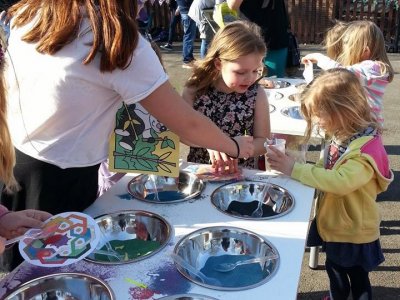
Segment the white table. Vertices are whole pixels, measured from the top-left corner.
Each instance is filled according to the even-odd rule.
[[[296,85],[306,82],[302,79],[284,78],[275,78],[272,80],[280,80],[285,81],[290,83],[290,86],[284,88],[272,89],[265,89],[268,97],[269,103],[275,107],[274,111],[270,113],[271,132],[275,133],[293,135],[304,136],[306,128],[306,122],[302,119],[296,119],[288,117],[281,113],[282,109],[289,107],[299,106],[299,103],[289,100],[289,96],[298,93]],[[281,93],[284,97],[279,99],[275,97],[275,93]]]
[[[118,300],[129,299],[157,299],[166,295],[190,293],[208,295],[223,300],[263,299],[273,294],[273,299],[280,299],[285,300],[296,299],[311,209],[313,201],[314,189],[303,185],[285,176],[279,176],[275,175],[271,182],[283,186],[294,196],[295,206],[291,212],[281,217],[269,220],[247,220],[231,217],[220,212],[210,203],[210,195],[220,185],[207,183],[201,197],[193,202],[182,202],[174,204],[153,204],[131,198],[127,191],[127,185],[134,175],[127,175],[85,211],[89,214],[94,216],[123,210],[142,210],[154,212],[165,218],[174,227],[174,236],[169,244],[158,253],[146,259],[129,264],[114,266],[105,266],[83,261],[61,268],[44,268],[32,266],[25,262],[5,278],[0,284],[0,298],[10,289],[14,288],[22,282],[45,275],[58,272],[80,272],[87,273],[104,280],[109,284]],[[255,232],[266,238],[278,250],[280,257],[280,265],[275,275],[266,283],[256,288],[240,291],[229,292],[205,288],[193,283],[182,276],[176,269],[169,255],[178,241],[184,236],[198,229],[218,225],[235,226]],[[256,170],[244,170],[245,176],[260,180],[266,180],[267,173]]]

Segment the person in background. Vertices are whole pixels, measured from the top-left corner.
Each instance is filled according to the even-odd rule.
[[[5,11],[10,7],[19,1],[20,0],[2,0],[0,4],[0,11]]]
[[[316,63],[323,70],[340,67],[346,68],[356,74],[365,90],[372,113],[383,128],[384,123],[383,110],[383,97],[386,86],[393,80],[394,72],[393,68],[387,56],[385,45],[384,37],[378,26],[374,22],[362,20],[364,21],[354,21],[348,24],[342,36],[342,51],[337,57],[336,61],[320,53],[311,53],[302,58],[302,62],[306,65],[305,71],[312,69],[312,63]],[[313,74],[305,76],[307,81],[313,80]]]
[[[195,59],[193,55],[194,41],[196,37],[196,23],[189,17],[188,12],[193,0],[177,0],[178,8],[180,12],[183,29],[183,47],[182,51],[183,55],[183,62],[182,67],[185,68],[189,68],[189,69],[193,67],[193,63]]]
[[[336,21],[334,26],[332,27],[326,32],[325,37],[323,43],[328,57],[336,61],[342,52],[343,46],[343,36],[348,24],[347,22],[340,21]]]
[[[319,75],[303,93],[301,109],[307,123],[307,138],[310,137],[314,126],[323,129],[327,135],[331,137],[325,161],[320,160],[316,165],[297,163],[290,157],[271,147],[267,152],[268,160],[272,168],[322,192],[316,204],[316,216],[313,222],[315,230],[310,231],[309,240],[314,242],[310,246],[322,246],[327,255],[325,264],[330,282],[331,299],[348,299],[351,291],[353,299],[373,299],[369,277],[369,272],[385,261],[379,240],[380,232],[380,212],[376,200],[378,194],[386,190],[393,179],[393,173],[390,169],[387,154],[383,145],[380,133],[380,126],[372,115],[364,90],[355,74],[343,68],[327,70]]]
[[[190,7],[188,14],[191,19],[195,21],[199,30],[200,34],[201,43],[200,50],[200,57],[203,59],[206,55],[209,45],[214,35],[216,30],[218,29],[218,25],[212,20],[211,15],[208,19],[204,10],[208,9],[212,11],[215,5],[215,0],[194,0]]]
[[[264,59],[264,63],[267,68],[267,75],[270,76],[284,77],[286,68],[288,48],[288,18],[284,0],[227,0],[227,3],[230,8],[238,11],[247,19],[255,23],[261,27],[264,39],[268,50]]]
[[[159,47],[165,50],[170,51],[172,50],[173,41],[175,40],[176,27],[177,25],[181,20],[181,18],[178,6],[177,5],[176,0],[170,0],[168,3],[169,8],[170,12],[170,20],[168,36],[168,40],[166,44],[161,46]]]
[[[15,154],[10,135],[7,120],[6,84],[4,72],[6,41],[5,33],[2,27],[0,29],[0,142],[0,160],[1,164],[0,169],[0,180],[4,185],[4,191],[10,194],[18,191],[19,186],[14,176],[13,171],[15,163]],[[0,204],[0,255],[4,250],[5,237],[8,239],[23,234],[30,228],[38,228],[42,227],[44,221],[51,217],[49,213],[32,209],[14,212],[9,210],[4,206]],[[4,12],[0,16],[0,20],[6,16]]]
[[[196,63],[192,74],[186,83],[183,92],[183,98],[198,111],[205,115],[227,134],[232,136],[249,134],[254,137],[254,153],[252,157],[265,153],[264,142],[270,135],[269,104],[264,89],[255,82],[259,75],[259,71],[262,66],[262,62],[266,49],[260,29],[256,24],[245,21],[235,21],[230,23],[216,33],[205,58]],[[187,160],[193,162],[207,164],[211,162],[216,171],[225,171],[226,164],[231,164],[230,172],[237,170],[237,160],[233,160],[221,152],[195,146],[190,148]],[[241,166],[255,168],[254,159],[248,159],[240,162]]]
[[[7,11],[11,26],[8,51],[9,64],[6,70],[9,85],[8,94],[8,120],[16,153],[15,177],[22,189],[12,195],[2,194],[2,204],[13,210],[32,208],[43,210],[53,214],[68,211],[82,211],[96,200],[98,188],[98,171],[100,163],[107,159],[109,137],[113,129],[116,111],[125,103],[129,105],[139,102],[146,110],[178,135],[196,144],[228,154],[233,157],[250,157],[253,153],[252,137],[239,136],[232,139],[205,117],[193,110],[172,87],[165,72],[150,45],[139,33],[136,21],[137,11],[137,2],[133,0],[107,0],[89,1],[73,0],[67,1],[21,0]]]

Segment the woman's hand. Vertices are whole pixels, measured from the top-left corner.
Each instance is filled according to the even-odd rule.
[[[0,219],[0,235],[8,239],[18,236],[25,233],[28,229],[33,228],[41,228],[44,224],[43,222],[52,216],[52,215],[46,212],[32,209],[28,209],[20,211],[10,212],[4,215]]]
[[[271,168],[275,170],[279,171],[286,175],[291,176],[293,168],[295,161],[293,158],[288,156],[277,149],[273,146],[269,146],[268,151],[266,155],[268,158],[267,160]]]
[[[240,159],[241,158],[245,158],[246,159],[254,156],[254,149],[253,138],[254,137],[245,135],[246,136],[238,136],[234,137],[234,138],[238,144],[239,148],[239,153],[235,153],[234,155],[238,155]]]
[[[216,151],[209,149],[207,149],[210,159],[212,167],[216,173],[234,173],[238,171],[238,161],[239,160],[230,158],[227,154]]]

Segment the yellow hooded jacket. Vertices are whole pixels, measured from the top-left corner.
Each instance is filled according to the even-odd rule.
[[[346,151],[335,164],[331,170],[324,169],[322,160],[315,165],[295,163],[291,176],[304,184],[311,186],[321,191],[322,195],[317,202],[316,218],[318,231],[322,239],[326,242],[342,242],[358,244],[373,242],[379,238],[380,213],[376,200],[378,194],[386,190],[395,177],[390,169],[387,155],[380,136],[364,136],[356,139],[350,143]]]

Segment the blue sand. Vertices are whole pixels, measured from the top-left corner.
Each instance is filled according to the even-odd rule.
[[[221,282],[221,286],[226,287],[243,287],[253,285],[258,283],[266,277],[263,273],[263,271],[259,263],[250,264],[237,266],[234,270],[227,272],[220,272],[215,270],[216,266],[222,263],[234,263],[245,260],[255,258],[254,256],[248,255],[223,255],[221,256],[214,256],[209,258],[204,266],[201,270],[202,273],[208,277],[217,279]]]
[[[186,194],[178,191],[162,191],[158,192],[158,197],[160,202],[165,202],[179,200],[184,199],[188,196]],[[151,194],[150,194],[145,197],[146,200],[149,200],[158,201],[154,198],[156,198],[155,193]]]

